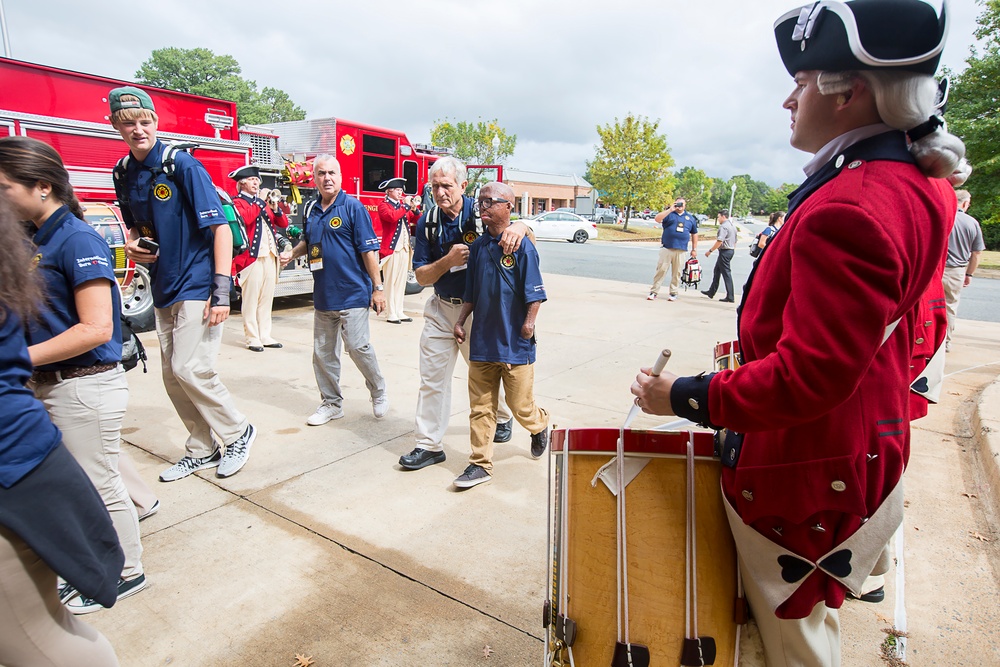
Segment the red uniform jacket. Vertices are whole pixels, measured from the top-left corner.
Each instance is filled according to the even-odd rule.
[[[740,314],[739,335],[744,364],[734,371],[723,371],[712,376],[707,387],[708,418],[703,421],[746,434],[736,467],[723,469],[723,491],[744,522],[776,544],[810,559],[818,559],[854,533],[875,511],[900,480],[909,454],[911,359],[918,334],[917,305],[940,266],[955,205],[954,193],[946,182],[927,179],[911,161],[902,133],[887,133],[850,147],[836,168],[833,161],[823,169],[827,176],[806,181],[783,228],[768,244],[748,281]],[[818,569],[775,612],[781,618],[802,618],[820,601],[838,609],[846,595],[843,585]],[[683,400],[675,391],[670,395],[676,411]],[[883,344],[886,328],[899,319],[898,324]]]
[[[275,213],[258,197],[251,198],[242,193],[233,198],[234,207],[239,212],[245,223],[250,243],[248,249],[233,259],[232,274],[234,276],[256,261],[262,238],[262,233],[266,230],[275,240],[275,247],[278,247],[276,233],[273,227],[287,228],[289,224],[289,218],[282,209]],[[262,215],[266,220],[266,225],[259,225],[258,221]]]
[[[397,202],[392,202],[387,198],[378,204],[378,216],[381,227],[380,233],[381,241],[379,252],[380,259],[393,253],[393,247],[400,234],[403,225],[410,227],[415,224],[420,214],[418,210],[409,210]]]

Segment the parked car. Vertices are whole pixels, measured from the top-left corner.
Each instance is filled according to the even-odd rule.
[[[572,213],[560,211],[554,211],[537,215],[524,221],[534,234],[536,238],[541,240],[552,239],[559,239],[577,243],[584,243],[588,240],[599,236],[596,224]]]
[[[613,209],[605,208],[595,208],[594,213],[592,218],[595,223],[604,224],[614,224],[618,222],[620,216]]]
[[[122,220],[119,208],[111,204],[90,202],[83,205],[85,220],[102,235],[112,251],[114,259],[114,271],[121,290],[122,312],[135,332],[149,331],[156,327],[151,289],[151,279],[147,267],[141,264],[136,264],[126,257],[124,246],[129,234]]]

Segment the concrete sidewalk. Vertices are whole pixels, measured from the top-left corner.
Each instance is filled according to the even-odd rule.
[[[219,665],[240,667],[294,665],[296,653],[312,657],[316,667],[383,665],[423,666],[488,664],[522,666],[542,663],[541,609],[546,589],[547,459],[531,460],[528,434],[516,425],[512,442],[497,446],[493,483],[457,494],[450,483],[465,468],[469,452],[465,364],[457,364],[451,425],[445,440],[447,462],[421,471],[401,472],[395,461],[413,447],[413,420],[418,382],[416,357],[426,291],[405,299],[411,324],[391,325],[372,317],[372,339],[388,384],[391,407],[386,419],[375,421],[362,377],[345,355],[343,377],[346,418],[317,428],[304,425],[319,399],[311,368],[312,306],[286,306],[275,314],[275,335],[286,347],[257,354],[244,350],[240,317],[228,321],[219,363],[220,376],[260,432],[248,464],[237,476],[222,480],[209,471],[166,485],[156,475],[180,457],[186,433],[162,390],[155,333],[141,335],[150,355],[150,373],[129,372],[131,399],[123,436],[143,476],[160,496],[163,509],[142,524],[149,590],[86,618],[110,638],[124,667]],[[981,464],[972,426],[979,394],[1000,374],[1000,364],[962,371],[1000,358],[1000,325],[962,321],[948,364],[950,379],[942,404],[915,426],[912,463],[907,478],[907,600],[912,664],[998,664],[996,535],[985,511],[992,494],[977,481]],[[619,426],[630,404],[629,387],[639,367],[650,363],[664,346],[672,349],[671,371],[687,374],[712,369],[714,343],[734,338],[736,309],[688,290],[675,302],[645,300],[647,286],[546,274],[549,301],[540,309],[536,396],[558,427]],[[844,606],[845,665],[876,665],[883,627],[893,621],[892,595],[879,606],[854,602]],[[652,427],[666,420],[640,416],[634,428]]]

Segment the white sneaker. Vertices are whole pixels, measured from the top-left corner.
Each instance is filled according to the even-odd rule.
[[[185,455],[180,461],[160,474],[159,479],[162,482],[169,482],[178,480],[188,476],[199,470],[219,466],[223,454],[219,448],[214,453],[208,456],[201,458],[193,458]]]
[[[380,397],[371,399],[373,404],[373,411],[374,417],[379,419],[384,417],[387,413],[389,408],[389,401],[386,393],[383,393]]]
[[[647,299],[651,301],[656,299],[657,298],[657,294],[655,293],[650,293]]]
[[[342,418],[344,415],[343,409],[331,403],[323,402],[307,420],[307,424],[311,426],[317,426],[322,425],[330,421]]]
[[[256,429],[249,424],[243,435],[238,439],[225,447],[225,451],[218,468],[217,473],[217,477],[228,477],[239,471],[246,463],[249,457],[249,452],[256,436]]]
[[[667,300],[670,301],[676,301],[678,297],[677,298],[677,295],[670,294],[672,295],[669,295]]]

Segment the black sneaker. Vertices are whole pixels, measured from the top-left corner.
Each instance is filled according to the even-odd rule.
[[[58,593],[60,601],[63,605],[80,594],[70,583],[60,580],[58,588]]]
[[[470,464],[461,475],[454,480],[454,485],[459,488],[470,488],[477,485],[488,482],[493,478],[483,467],[474,464]]]
[[[530,449],[532,458],[537,459],[543,455],[547,447],[548,441],[548,428],[546,427],[542,432],[531,435],[531,447]]]
[[[417,447],[408,454],[401,456],[399,460],[399,465],[403,468],[409,470],[418,470],[428,466],[444,462],[446,459],[446,454],[442,451],[431,451]]]
[[[497,423],[494,437],[493,438],[493,443],[504,443],[510,441],[512,437],[512,429],[513,417],[505,423]]]
[[[66,603],[67,609],[73,613],[78,615],[91,613],[103,609],[102,605],[91,598],[80,595]],[[137,593],[144,589],[147,583],[145,575],[142,574],[137,577],[128,581],[119,579],[117,600],[119,601]]]

